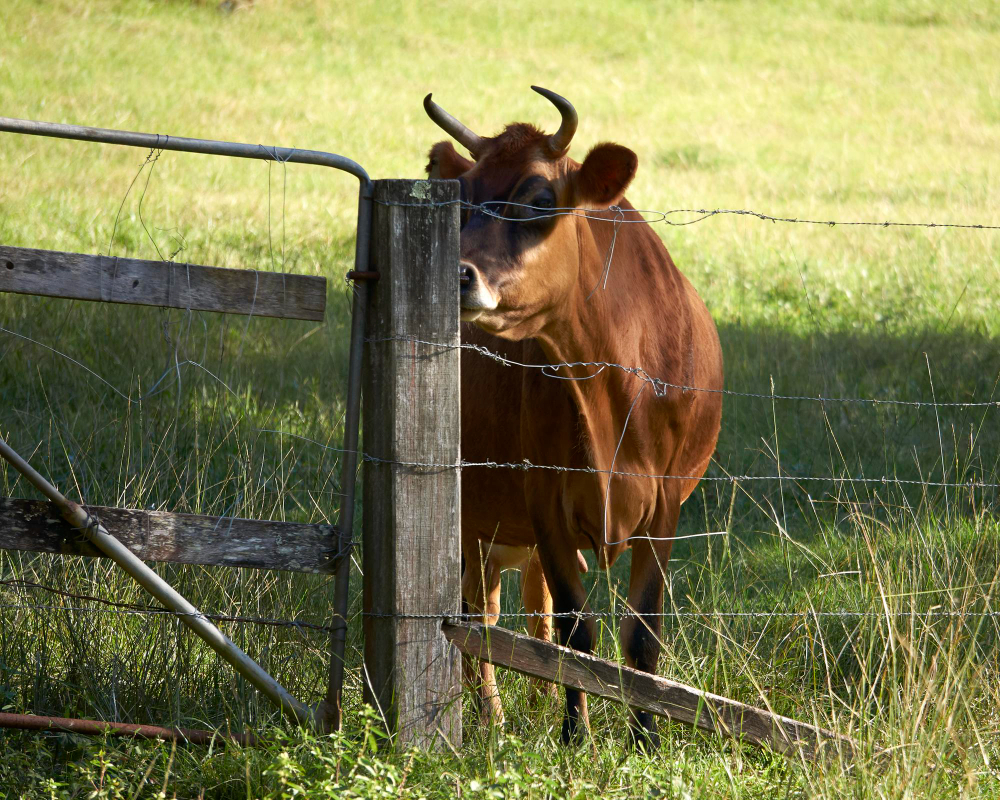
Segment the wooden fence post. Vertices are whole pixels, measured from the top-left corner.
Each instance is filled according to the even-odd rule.
[[[456,468],[460,458],[459,331],[459,189],[457,181],[375,180],[373,240],[374,267],[381,274],[371,287],[364,396],[363,567],[364,577],[365,699],[380,711],[399,746],[415,745],[427,748],[461,745],[461,664],[458,650],[443,636],[440,616],[460,611],[460,471]]]

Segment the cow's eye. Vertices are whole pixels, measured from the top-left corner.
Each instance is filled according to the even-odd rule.
[[[545,209],[550,209],[554,207],[554,198],[547,194],[545,194],[535,198],[531,205],[536,208]]]

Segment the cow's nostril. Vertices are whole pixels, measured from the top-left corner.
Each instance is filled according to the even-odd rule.
[[[467,288],[473,282],[474,276],[474,271],[472,267],[460,267],[460,285]]]

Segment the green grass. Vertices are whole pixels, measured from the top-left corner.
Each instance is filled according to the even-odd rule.
[[[213,797],[380,796],[563,797],[994,797],[1000,795],[1000,628],[994,611],[1000,565],[997,491],[935,488],[930,482],[1000,481],[1000,409],[930,409],[727,397],[718,454],[708,475],[898,477],[926,485],[745,481],[704,483],[682,512],[681,533],[727,530],[728,536],[678,542],[668,580],[671,607],[702,613],[667,620],[661,674],[850,734],[862,744],[857,768],[809,766],[667,725],[663,752],[647,756],[626,751],[624,710],[615,702],[592,702],[593,741],[577,749],[557,746],[560,706],[534,701],[527,681],[502,673],[508,728],[481,731],[469,705],[463,756],[378,750],[378,722],[360,706],[360,624],[352,625],[345,736],[320,738],[280,728],[273,712],[173,621],[69,609],[94,604],[0,586],[0,706],[9,711],[265,730],[267,747],[206,749],[0,731],[0,795],[42,797]],[[8,2],[0,19],[0,113],[8,116],[330,150],[355,158],[375,177],[420,176],[429,145],[441,138],[420,107],[426,92],[482,134],[519,119],[554,127],[554,110],[527,87],[538,82],[570,97],[582,118],[573,153],[610,138],[636,150],[641,168],[628,197],[640,208],[746,208],[795,218],[1000,224],[1000,3],[962,2],[586,2],[573,9],[534,3],[270,3],[222,14],[213,2]],[[39,345],[0,331],[0,433],[69,494],[92,503],[315,522],[335,520],[339,505],[338,454],[276,430],[335,447],[341,442],[349,305],[342,274],[351,268],[356,181],[321,169],[166,153],[149,165],[142,150],[0,135],[0,239],[4,244],[320,274],[332,279],[327,319],[322,325],[0,295],[0,326],[75,358],[106,382]],[[685,227],[657,226],[678,265],[696,284],[720,327],[729,390],[781,394],[954,401],[995,400],[1000,368],[1000,234],[973,230],[805,226],[722,215]],[[223,613],[327,622],[333,593],[327,579],[246,570],[159,567],[197,605]],[[230,623],[226,631],[301,698],[319,700],[326,674],[324,634]],[[121,601],[146,602],[140,590],[107,564],[2,552],[0,579],[19,578]],[[594,607],[620,609],[628,558],[609,574],[590,571]],[[34,496],[8,469],[0,472],[0,496]],[[618,658],[614,624],[600,627],[599,653]],[[505,608],[519,610],[513,576],[506,576]]]

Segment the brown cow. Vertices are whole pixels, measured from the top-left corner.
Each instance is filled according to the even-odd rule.
[[[508,367],[468,349],[462,355],[462,453],[465,460],[559,465],[584,471],[467,468],[462,479],[462,545],[467,564],[480,564],[479,542],[523,548],[537,547],[556,613],[589,611],[578,565],[578,548],[592,548],[605,569],[628,547],[633,548],[626,619],[621,624],[622,646],[628,665],[654,673],[658,662],[665,571],[681,507],[706,470],[717,441],[721,421],[722,355],[716,328],[701,298],[673,263],[660,239],[642,219],[623,196],[637,169],[637,156],[613,142],[596,145],[580,164],[566,156],[578,119],[569,101],[547,90],[531,87],[555,104],[563,117],[558,132],[550,136],[527,124],[511,124],[495,137],[479,137],[427,97],[424,104],[430,118],[469,150],[474,160],[463,158],[447,140],[430,149],[429,175],[460,180],[463,199],[476,207],[462,209],[460,280],[464,340],[525,364],[598,362],[642,368],[643,374],[613,366],[559,366],[546,371]],[[593,618],[557,617],[560,642],[590,653],[595,638]],[[567,688],[562,737],[567,743],[588,728],[586,696]],[[648,713],[634,710],[631,730],[637,743],[656,743],[655,721]]]

